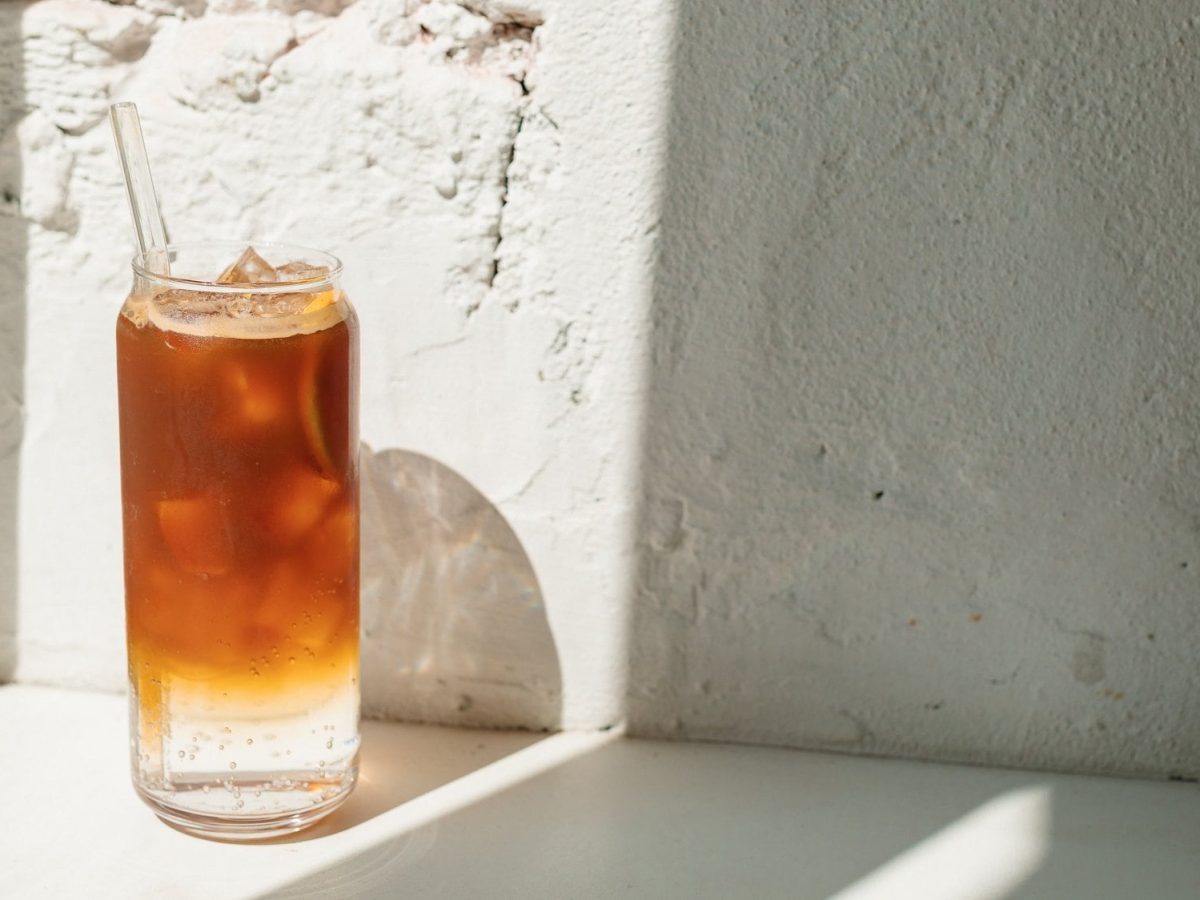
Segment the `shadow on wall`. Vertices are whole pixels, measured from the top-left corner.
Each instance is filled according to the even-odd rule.
[[[16,668],[17,640],[17,548],[18,478],[24,407],[24,382],[26,223],[21,214],[22,166],[17,132],[25,114],[21,35],[21,18],[26,5],[22,3],[0,3],[0,683],[11,679]]]
[[[1200,758],[1200,696],[1193,688],[1200,539],[1200,406],[1196,402],[1200,347],[1197,187],[1190,175],[1200,144],[1195,124],[1200,65],[1187,12],[1165,0],[1098,10],[1078,0],[1051,14],[1043,4],[868,3],[822,0],[734,5],[709,1],[678,4],[646,390],[638,578],[631,619],[628,715],[633,734],[757,742],[1034,767],[1192,775]]]
[[[536,574],[516,535],[498,510],[463,477],[430,457],[397,448],[375,452],[364,444],[361,456],[362,499],[363,705],[368,717],[494,728],[556,729],[560,723],[562,686],[559,662]]]

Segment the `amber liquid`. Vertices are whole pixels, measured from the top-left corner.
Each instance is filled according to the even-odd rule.
[[[125,308],[117,326],[117,338],[128,655],[132,705],[134,782],[155,807],[201,815],[267,818],[341,798],[353,783],[358,740],[359,529],[357,443],[357,322],[347,304],[338,298],[339,316],[322,318],[323,328],[277,336],[211,336],[196,328],[177,330]]]

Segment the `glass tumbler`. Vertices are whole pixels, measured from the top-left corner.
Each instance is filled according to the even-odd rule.
[[[327,253],[275,243],[172,244],[165,253],[169,275],[140,255],[133,263],[133,287],[119,315],[116,331],[132,765],[134,788],[163,820],[197,833],[248,839],[295,831],[330,813],[351,791],[357,774],[359,699],[358,323],[339,283],[341,264]]]

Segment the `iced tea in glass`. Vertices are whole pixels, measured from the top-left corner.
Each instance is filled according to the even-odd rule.
[[[346,797],[356,778],[359,709],[358,328],[355,314],[339,286],[340,263],[325,253],[283,245],[211,243],[168,247],[169,276],[150,270],[141,256],[134,263],[134,284],[116,325],[133,779],[138,792],[160,817],[192,831],[247,839],[296,830],[326,815]]]

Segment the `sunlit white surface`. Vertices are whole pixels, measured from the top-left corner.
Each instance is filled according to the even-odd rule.
[[[893,900],[898,897],[919,897],[925,900],[994,900],[1008,896],[1040,867],[1050,851],[1051,793],[1048,787],[1032,787],[1007,793],[990,801],[894,859],[845,890],[838,892],[833,900]]]
[[[262,845],[223,844],[196,839],[162,826],[135,798],[127,782],[124,698],[12,685],[0,688],[0,764],[7,776],[0,836],[0,898],[247,898],[603,897],[976,898],[1005,896],[1062,900],[1200,896],[1200,792],[1195,785],[1052,775],[824,755],[755,747],[634,741],[608,733],[540,735],[365,723],[364,781],[344,808],[310,832]]]

